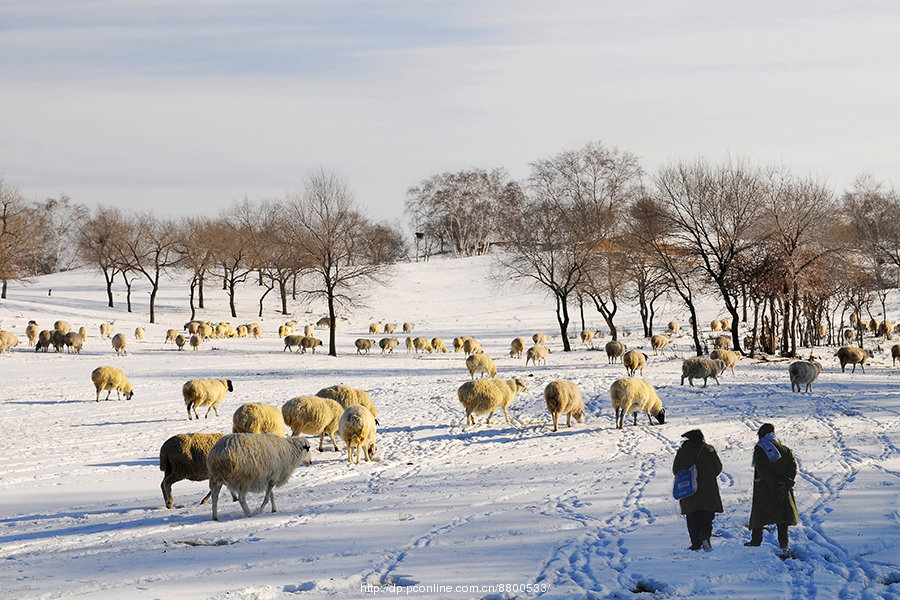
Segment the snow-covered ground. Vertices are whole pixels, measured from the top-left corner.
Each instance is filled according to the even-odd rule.
[[[255,318],[259,288],[249,285],[239,292],[239,319],[229,318],[224,293],[210,284],[202,319],[262,323],[265,338],[216,340],[182,353],[163,343],[166,328],[180,328],[188,318],[186,284],[165,280],[158,306],[158,325],[147,325],[146,287],[136,281],[134,314],[127,313],[119,290],[116,309],[107,309],[102,279],[91,271],[58,274],[11,287],[9,300],[0,302],[0,324],[24,342],[0,359],[0,598],[271,599],[410,597],[423,598],[900,598],[900,390],[886,345],[863,372],[841,374],[832,349],[816,349],[826,365],[812,395],[790,393],[786,362],[744,361],[707,388],[679,386],[681,359],[691,355],[688,338],[677,338],[664,356],[652,356],[633,310],[620,317],[629,348],[644,348],[651,357],[644,377],[657,387],[668,412],[665,425],[614,427],[608,388],[625,370],[609,364],[601,349],[563,352],[550,298],[516,284],[497,285],[490,257],[405,264],[397,267],[385,287],[371,287],[368,304],[340,325],[338,357],[284,352],[276,327],[285,320],[271,297],[264,320]],[[158,447],[174,433],[230,431],[232,410],[246,401],[278,404],[338,382],[367,390],[380,410],[377,460],[352,466],[343,452],[317,452],[276,495],[279,511],[246,517],[223,493],[218,523],[211,520],[210,505],[197,505],[209,487],[203,481],[175,483],[176,509],[163,508]],[[496,361],[501,377],[522,376],[530,388],[511,405],[512,424],[496,413],[492,424],[467,425],[455,389],[469,379],[462,354],[415,355],[401,347],[393,354],[356,355],[353,343],[373,320],[416,322],[415,334],[430,337],[474,336]],[[745,548],[752,481],[751,454],[759,424],[773,421],[779,438],[794,450],[802,470],[795,489],[802,522],[791,530],[792,555],[780,557],[769,531],[761,548]],[[671,494],[671,464],[682,433],[698,426],[718,450],[725,468],[719,480],[726,513],[716,516],[712,553],[689,551],[686,527]],[[26,346],[24,330],[29,318],[48,328],[61,317],[91,333],[80,355],[36,353]],[[586,422],[552,433],[541,390],[555,378],[578,383],[588,404]],[[235,384],[218,417],[188,422],[180,390],[185,379],[230,377]],[[103,363],[124,369],[136,390],[133,400],[95,402],[89,372]],[[507,356],[511,338],[548,332],[552,351],[545,366],[528,366]],[[120,357],[98,335],[100,321],[111,320],[129,336],[128,356]],[[296,304],[294,317],[301,323],[315,321],[324,311]],[[714,301],[700,314],[706,322],[720,315]],[[148,329],[144,342],[132,339],[138,324]],[[684,315],[672,304],[660,321]],[[592,311],[588,326],[603,330],[601,318]]]

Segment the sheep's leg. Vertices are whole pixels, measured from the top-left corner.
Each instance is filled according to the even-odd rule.
[[[193,416],[192,418],[191,412],[192,404],[191,406],[190,404],[186,406],[187,413],[190,421],[191,419],[192,421]],[[198,418],[199,420],[199,415]]]
[[[352,463],[353,461],[352,442],[348,442],[347,446],[348,458],[348,463]]]
[[[238,495],[238,500],[243,510],[246,517],[251,517],[252,513],[249,508],[246,501],[246,491],[241,491]]]
[[[269,481],[266,492],[264,496],[263,501],[259,508],[256,512],[257,514],[261,513],[267,502],[271,502],[272,512],[277,512],[276,509],[273,490],[274,486],[274,481]]]
[[[171,488],[174,483],[182,479],[173,476],[175,474],[167,472],[164,477],[161,484],[161,488],[165,504],[167,509],[173,508],[174,502]]]
[[[334,451],[338,451],[338,446],[336,443],[335,437],[334,437],[333,433],[328,433],[329,436],[332,442],[334,449]]]
[[[215,482],[210,481],[210,491],[209,493],[212,500],[212,520],[218,521],[217,510],[218,497],[222,486],[221,482],[213,483]]]
[[[501,407],[501,408],[503,411],[505,418],[506,422],[509,423],[511,422],[509,417],[508,414],[507,410],[505,406]]]
[[[636,426],[637,418],[637,412],[633,413],[634,420],[633,421],[633,425]],[[649,412],[648,415],[649,417]]]
[[[211,492],[208,492],[204,498],[203,498],[199,504],[202,505],[206,503],[211,497]]]
[[[558,429],[558,413],[556,412],[552,412],[551,415],[553,424],[553,428],[552,431],[556,432]]]
[[[324,451],[323,447],[324,441],[324,431],[319,434],[320,442],[318,449],[320,452]]]
[[[622,429],[624,411],[619,407],[615,407],[615,424],[617,429]]]
[[[571,413],[567,413],[566,416],[566,423],[567,427],[571,427],[572,426],[571,421]]]

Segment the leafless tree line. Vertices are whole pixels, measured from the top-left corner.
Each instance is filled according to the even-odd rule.
[[[650,174],[643,172],[636,155],[593,142],[583,147],[533,162],[526,182],[512,182],[501,169],[493,171],[494,190],[470,202],[469,197],[478,186],[459,184],[486,178],[486,170],[437,175],[410,189],[406,210],[422,239],[423,252],[451,251],[459,255],[483,253],[493,241],[506,247],[497,257],[510,275],[543,286],[554,299],[557,319],[566,351],[574,306],[580,311],[581,329],[585,328],[584,305],[593,306],[605,321],[614,339],[618,334],[615,319],[622,302],[637,302],[645,335],[652,335],[659,301],[673,298],[688,313],[696,353],[707,351],[696,299],[712,294],[721,300],[722,316],[728,316],[733,347],[742,351],[739,323],[747,323],[751,340],[743,349],[795,356],[803,346],[841,342],[841,331],[850,324],[861,329],[870,319],[887,320],[885,299],[900,278],[900,196],[865,174],[839,196],[821,179],[794,176],[786,167],[758,167],[738,158],[715,163],[700,159],[669,164]],[[466,215],[483,212],[469,224]]]

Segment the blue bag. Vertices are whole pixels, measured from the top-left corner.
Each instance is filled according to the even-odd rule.
[[[675,476],[673,490],[673,495],[675,499],[679,500],[694,494],[697,490],[697,469],[696,464],[687,469],[679,471]]]

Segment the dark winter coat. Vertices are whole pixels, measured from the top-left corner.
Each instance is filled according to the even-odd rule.
[[[720,513],[724,511],[719,491],[717,476],[722,472],[722,464],[714,447],[708,444],[686,440],[679,449],[676,454],[673,465],[673,475],[697,463],[698,481],[697,491],[692,495],[680,500],[681,514],[687,514],[700,510]]]
[[[792,489],[797,472],[797,465],[791,449],[776,440],[772,442],[782,456],[772,463],[759,445],[755,446],[753,458],[755,467],[752,503],[749,525],[750,528],[760,528],[767,524],[784,523],[795,526],[798,522],[798,513]]]

